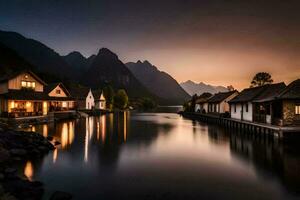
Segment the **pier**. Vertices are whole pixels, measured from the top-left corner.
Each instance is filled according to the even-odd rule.
[[[198,120],[203,122],[216,124],[224,127],[227,128],[243,131],[249,133],[255,134],[258,137],[267,137],[272,136],[276,138],[283,139],[288,137],[289,136],[293,136],[297,135],[300,136],[300,127],[277,126],[269,124],[266,124],[246,121],[238,120],[230,118],[225,118],[219,115],[207,114],[196,113],[190,112],[181,112],[180,114],[184,117],[190,118],[191,119]]]

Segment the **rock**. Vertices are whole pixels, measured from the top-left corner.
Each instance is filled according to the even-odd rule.
[[[51,136],[47,136],[47,140],[52,141],[53,139],[53,137]]]
[[[70,200],[72,199],[72,195],[68,193],[60,191],[57,191],[55,192],[51,195],[50,200]]]
[[[0,180],[1,182],[4,178],[5,177],[4,174],[0,173]]]
[[[11,158],[9,151],[3,148],[0,148],[0,163],[7,163]]]
[[[7,168],[3,171],[7,174],[15,174],[17,171],[17,169],[13,168]]]
[[[55,141],[54,144],[56,146],[61,144],[59,141]]]
[[[10,152],[12,155],[17,156],[25,156],[27,153],[28,152],[24,149],[11,149]]]
[[[50,150],[46,147],[44,146],[39,146],[38,149],[38,150],[42,152],[46,153]]]

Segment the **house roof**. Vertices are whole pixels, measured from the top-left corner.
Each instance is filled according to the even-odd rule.
[[[210,97],[212,97],[212,94],[207,92],[204,92],[206,93],[202,93],[196,100],[196,103],[200,104],[198,103],[203,103],[207,102]]]
[[[27,73],[31,75],[33,77],[39,82],[43,85],[47,85],[47,83],[46,83],[34,73],[32,71],[28,70],[24,69],[26,70],[17,71],[13,73],[2,75],[4,76],[0,77],[0,82],[4,82],[9,80],[13,78],[14,78],[22,73]]]
[[[69,92],[65,86],[64,87],[63,83],[59,82],[60,83],[54,83],[48,84],[48,85],[44,87],[44,92],[48,94],[52,91],[58,86],[60,86],[66,94],[67,96],[71,96]]]
[[[300,99],[300,79],[298,79],[294,81],[288,85],[285,89],[281,91],[277,97],[277,99]]]
[[[71,96],[77,99],[86,99],[86,97],[87,97],[90,90],[90,88],[84,87],[72,87],[74,88],[69,88],[69,89]]]
[[[97,89],[99,90],[93,90],[92,92],[94,97],[97,102],[98,99],[99,101],[102,93],[103,93],[102,89]]]
[[[8,92],[0,95],[2,97],[6,99],[17,100],[32,100],[41,101],[45,100],[62,101],[70,101],[75,100],[71,97],[52,97],[48,96],[48,93],[43,92],[39,92],[32,90],[20,89],[22,90],[8,90]]]
[[[215,94],[215,95],[208,99],[208,102],[211,103],[219,103],[223,101],[229,97],[233,94],[237,92],[235,89],[234,91],[224,92],[220,92]]]
[[[274,100],[286,87],[285,83],[281,82],[276,84],[267,85],[261,93],[253,99],[253,102],[265,102]]]
[[[286,87],[284,83],[282,82],[283,83],[271,84],[270,84],[262,86],[250,88],[245,89],[238,95],[230,101],[228,102],[231,103],[240,103],[253,101],[254,102],[262,102],[269,101],[273,99]]]

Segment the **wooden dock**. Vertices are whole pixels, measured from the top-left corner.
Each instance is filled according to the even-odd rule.
[[[225,118],[218,115],[208,114],[181,112],[180,114],[185,117],[197,120],[208,123],[211,123],[223,126],[223,127],[238,130],[247,132],[255,134],[259,134],[257,135],[263,137],[273,136],[277,138],[282,139],[292,135],[299,135],[300,137],[300,127],[284,127],[267,124],[253,122],[238,120],[230,118]]]

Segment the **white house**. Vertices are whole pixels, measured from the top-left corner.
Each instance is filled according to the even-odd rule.
[[[208,110],[208,99],[213,96],[212,95],[211,93],[204,93],[202,94],[196,99],[195,106],[195,112],[204,113],[206,113]]]
[[[106,100],[102,90],[95,90],[94,92],[93,90],[93,94],[95,99],[95,109],[104,110],[106,110]]]
[[[94,108],[95,106],[95,99],[91,89],[90,88],[82,87],[77,87],[75,88],[71,88],[70,91],[73,98],[75,98],[76,102],[76,108],[79,110],[90,110]]]
[[[258,87],[244,89],[239,95],[232,99],[229,103],[231,108],[230,110],[231,118],[235,119],[248,121],[252,122],[255,121],[259,122],[262,120],[259,118],[263,118],[262,122],[271,123],[271,118],[270,109],[267,105],[268,99],[272,99],[282,90],[286,87],[284,83],[280,83],[276,84],[272,84]],[[264,105],[260,104],[264,101]],[[261,114],[264,113],[264,115]]]
[[[207,102],[208,102],[208,113],[220,113],[218,114],[230,112],[230,107],[228,103],[231,100],[238,95],[238,91],[234,90],[236,91],[222,92],[220,92],[216,94],[210,98],[209,98]]]

